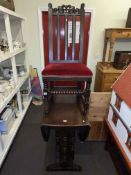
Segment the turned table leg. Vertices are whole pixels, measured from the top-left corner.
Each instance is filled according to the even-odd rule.
[[[44,79],[43,81],[44,83],[43,98],[44,104],[44,113],[47,114],[48,114],[49,103],[48,105],[49,102],[48,101],[49,98],[48,95],[49,95],[48,92],[48,84],[47,80]]]
[[[80,166],[73,163],[74,157],[74,150],[75,134],[75,129],[71,128],[64,128],[63,127],[55,129],[56,137],[56,147],[58,158],[58,163],[55,163],[47,166],[46,170],[49,171],[81,171],[81,167]]]

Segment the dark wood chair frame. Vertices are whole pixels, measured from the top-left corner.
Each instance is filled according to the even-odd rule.
[[[73,7],[75,6],[68,5],[64,5],[60,6],[57,8],[52,8],[52,4],[48,4],[48,18],[49,38],[49,63],[82,63],[84,39],[84,21],[85,15],[84,4],[81,4],[81,5],[80,9]],[[48,114],[50,100],[52,96],[60,94],[64,94],[64,95],[68,94],[72,95],[76,94],[78,98],[77,98],[79,103],[81,104],[82,114],[84,115],[87,113],[90,94],[90,87],[92,79],[92,77],[90,76],[59,76],[61,77],[55,76],[43,76],[44,89],[43,92],[44,106],[44,110],[45,114]],[[65,56],[64,60],[60,60],[60,15],[64,16],[65,20],[65,26],[64,24],[65,32]],[[52,19],[52,15],[56,15],[57,17],[57,60],[53,60],[53,34]],[[76,22],[76,16],[79,15],[80,17],[80,35],[79,42],[80,46],[79,53],[79,59],[75,59],[75,52]],[[68,60],[68,16],[72,16],[72,60]],[[73,81],[77,82],[77,87],[57,87],[53,86],[54,81],[55,82],[59,82],[57,81]],[[81,83],[84,83],[84,88],[82,88]],[[52,84],[52,86],[49,86],[49,83]]]

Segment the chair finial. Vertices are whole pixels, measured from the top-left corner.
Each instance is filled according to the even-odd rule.
[[[85,5],[83,2],[81,5],[81,9],[84,9]]]
[[[52,8],[52,4],[50,3],[48,3],[48,8],[52,9],[50,8]]]

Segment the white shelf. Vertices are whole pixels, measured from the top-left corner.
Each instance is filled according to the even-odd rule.
[[[18,49],[13,52],[9,53],[11,52],[6,53],[2,55],[0,55],[0,62],[2,62],[12,57],[17,55],[18,54],[23,52],[26,51],[26,47],[25,47]]]
[[[28,101],[26,106],[22,113],[20,114],[19,114],[18,118],[16,118],[12,128],[11,129],[9,133],[10,134],[5,135],[7,134],[3,134],[2,136],[4,144],[5,145],[3,150],[4,151],[0,152],[0,168],[5,158],[12,143],[21,124],[23,120],[29,106],[31,102],[32,98],[31,96],[29,100],[30,101]]]
[[[28,102],[24,102],[24,104],[27,104],[23,106],[25,107],[22,113],[17,116],[19,117],[23,117],[25,115],[30,104],[32,99],[32,96],[30,97]]]
[[[30,104],[32,97],[29,97],[29,98],[25,104],[24,102],[24,110],[22,107],[22,100],[20,90],[21,86],[24,84],[27,79],[29,79],[28,85],[30,88],[30,82],[28,64],[26,52],[26,45],[22,48],[15,50],[14,51],[13,44],[13,40],[23,42],[22,27],[22,23],[24,19],[23,17],[10,10],[0,6],[0,30],[6,32],[9,49],[10,52],[3,54],[0,55],[0,63],[6,60],[10,59],[11,65],[12,66],[13,78],[16,85],[11,91],[8,96],[4,98],[4,99],[0,104],[0,114],[6,106],[11,100],[14,96],[16,93],[17,97],[17,101],[19,112],[19,114],[17,114],[18,118],[16,118],[11,129],[10,130],[8,134],[2,134],[2,136],[0,142],[2,142],[2,150],[0,146],[0,166],[1,166],[5,158],[10,147],[17,132],[21,123]],[[25,76],[19,77],[18,78],[17,69],[17,62],[22,62],[26,64],[26,66],[25,64],[28,73],[25,74]],[[23,52],[25,53],[23,54],[19,54]]]
[[[20,77],[18,79],[17,84],[10,94],[6,97],[5,98],[2,104],[0,102],[0,114],[2,111],[10,101],[14,95],[18,92],[20,88],[28,77],[29,77],[29,74],[24,75],[26,76]]]
[[[0,14],[6,14],[10,15],[13,19],[20,18],[18,19],[24,20],[25,18],[23,16],[19,15],[16,13],[8,9],[3,7],[4,6],[0,6]]]

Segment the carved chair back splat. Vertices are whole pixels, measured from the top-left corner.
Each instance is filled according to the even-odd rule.
[[[81,8],[80,9],[73,7],[75,6],[67,5],[63,5],[53,9],[52,6],[52,4],[49,4],[48,17],[49,38],[49,61],[50,63],[55,62],[62,62],[66,63],[73,62],[78,62],[82,63],[83,51],[84,32],[84,16],[85,18],[84,12],[85,14],[84,8],[84,4],[81,4]],[[60,60],[60,51],[61,53],[60,46],[60,37],[61,33],[60,28],[60,16],[63,16],[64,18],[64,32],[65,40],[64,42],[65,46],[64,51],[65,51],[64,55],[64,59]],[[56,16],[57,20],[56,33],[57,31],[57,60],[53,58],[53,27],[52,16]],[[76,32],[76,17],[79,16],[80,16],[80,28],[79,43],[80,47],[79,52],[79,58],[76,58],[75,60],[75,50]],[[68,22],[71,18],[72,20],[72,55],[71,59],[69,59],[68,52]]]

